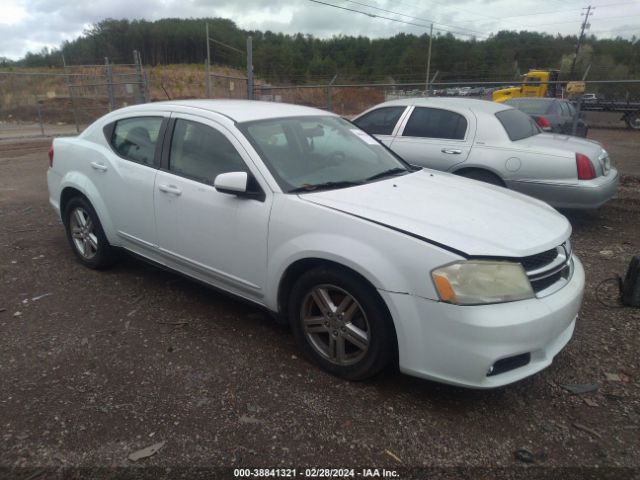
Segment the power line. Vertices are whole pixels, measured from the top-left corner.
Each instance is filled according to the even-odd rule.
[[[346,7],[324,2],[319,0],[308,0],[311,2],[328,6],[368,16],[372,18],[376,18],[383,19],[395,22],[428,29],[429,27],[428,25],[415,23],[384,16],[363,11]],[[478,35],[475,35],[463,32],[457,32],[449,30],[438,28],[434,28],[434,30],[465,36],[475,37]]]
[[[453,26],[455,25],[446,24],[432,20],[415,16],[413,16],[393,11],[377,7],[364,3],[354,0],[346,0],[347,2],[370,8],[379,11],[417,20],[419,20],[431,23],[435,25],[440,25],[457,29],[465,30],[479,34],[484,35],[483,33],[478,31],[463,27]]]
[[[570,71],[569,78],[572,78],[574,73],[575,67],[581,44],[584,37],[585,29],[587,28],[589,16],[590,16],[593,6],[587,6],[586,11],[584,22],[582,23],[580,35],[577,44],[575,53],[572,62]]]

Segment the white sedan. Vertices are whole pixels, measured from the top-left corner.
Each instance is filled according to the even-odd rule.
[[[452,173],[508,188],[541,199],[558,208],[597,208],[614,196],[618,187],[618,171],[611,166],[609,155],[599,142],[560,134],[544,133],[531,117],[507,105],[488,101],[473,99],[427,98],[409,98],[380,104],[362,113],[353,120],[356,125],[376,137],[409,163]]]
[[[95,122],[76,138],[56,138],[49,153],[48,185],[51,204],[61,217],[71,246],[78,260],[89,268],[105,268],[115,260],[121,248],[259,305],[289,322],[302,351],[325,370],[348,379],[368,378],[394,362],[407,374],[463,386],[489,388],[517,381],[546,367],[571,338],[583,294],[584,272],[569,243],[571,228],[566,219],[544,203],[504,189],[439,172],[413,169],[367,134],[336,115],[307,107],[247,101],[175,101],[136,106],[114,111]]]

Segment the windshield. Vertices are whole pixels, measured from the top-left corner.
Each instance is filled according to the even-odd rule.
[[[514,108],[508,108],[510,109],[500,111],[495,114],[505,130],[511,141],[515,141],[530,137],[541,133],[541,130],[532,117]]]
[[[513,99],[503,102],[506,104],[519,110],[531,115],[540,115],[546,113],[552,103],[545,100],[537,99]]]
[[[290,193],[298,191],[348,187],[388,176],[403,174],[411,171],[410,167],[392,154],[372,137],[352,124],[338,117],[315,117],[289,117],[249,122],[237,125],[256,149],[283,191]]]

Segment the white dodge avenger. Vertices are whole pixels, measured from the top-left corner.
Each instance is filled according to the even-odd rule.
[[[266,308],[290,324],[299,345],[308,358],[335,375],[354,380],[368,378],[395,362],[406,374],[463,386],[489,389],[516,381],[547,367],[572,336],[584,289],[584,268],[571,250],[569,222],[545,203],[505,189],[437,171],[413,169],[368,134],[334,114],[306,107],[261,102],[204,100],[163,102],[124,108],[100,118],[76,138],[56,138],[49,153],[48,184],[51,204],[61,216],[70,244],[79,261],[90,268],[104,268],[113,262],[121,248]]]

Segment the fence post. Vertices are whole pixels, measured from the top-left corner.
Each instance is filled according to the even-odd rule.
[[[247,40],[247,95],[249,100],[253,100],[254,96],[254,89],[253,68],[252,59],[253,55],[252,48],[252,37],[248,35]]]
[[[36,101],[36,105],[39,124],[41,132],[41,136],[45,137],[44,125],[43,127],[42,110],[42,101],[38,99],[37,95],[38,94],[34,95]]]
[[[135,67],[136,71],[138,96],[137,103],[145,103],[144,79],[142,71],[141,58],[139,52],[134,49],[133,54]]]
[[[113,111],[115,108],[115,103],[113,87],[113,81],[112,68],[109,62],[108,57],[105,57],[105,73],[107,85],[107,92],[109,108],[109,111]]]
[[[332,95],[332,87],[338,76],[338,74],[335,74],[332,79],[329,83],[326,90],[327,94],[327,109],[331,112],[333,108]]]
[[[64,74],[65,72],[65,82],[67,86],[72,107],[72,110],[75,124],[77,133],[80,132],[77,112],[75,100],[74,98],[72,85],[70,81],[69,74],[67,71],[67,67],[64,55],[62,55]]]

